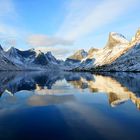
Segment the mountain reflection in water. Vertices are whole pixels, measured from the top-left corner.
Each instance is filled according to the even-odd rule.
[[[124,72],[118,73],[102,73],[98,74],[84,73],[62,72],[44,72],[46,73],[40,72],[1,72],[0,75],[0,94],[1,96],[0,105],[4,105],[7,102],[11,104],[21,104],[21,102],[16,95],[26,96],[27,97],[22,99],[22,103],[25,105],[43,105],[61,103],[67,101],[75,100],[75,98],[72,94],[77,94],[71,89],[75,88],[77,92],[78,90],[82,92],[85,88],[90,94],[97,93],[99,94],[104,93],[108,96],[109,104],[113,107],[117,105],[121,104],[129,100],[130,100],[135,104],[138,109],[140,109],[140,97],[139,99],[140,91],[140,74],[138,73],[122,73]],[[10,94],[8,96],[4,97],[6,94]],[[39,96],[41,95],[47,95],[45,96]],[[61,94],[61,96],[58,95]]]

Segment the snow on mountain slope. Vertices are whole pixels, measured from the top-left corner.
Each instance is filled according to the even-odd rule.
[[[76,51],[74,54],[66,59],[64,64],[65,68],[63,69],[73,69],[74,68],[81,63],[81,59],[82,60],[88,56],[88,53],[83,49]]]
[[[140,29],[139,29],[136,34],[131,41],[128,46],[131,46],[128,48],[132,48],[130,49],[124,54],[117,59],[117,60],[110,64],[105,66],[102,69],[101,67],[102,71],[140,71],[140,54],[139,56],[140,52]]]
[[[140,54],[139,56],[140,52],[140,44],[136,44],[134,47],[125,54],[123,55],[114,62],[109,66],[109,70],[111,71],[115,70],[113,71],[140,71]]]
[[[11,47],[6,53],[7,57],[11,59],[10,60],[14,63],[18,65],[26,65],[28,63],[32,62],[34,59],[36,55],[36,53],[34,49],[32,49],[24,51],[19,50],[13,47]]]
[[[1,45],[0,46],[0,70],[20,70],[17,66],[8,59],[7,58],[3,49]]]
[[[34,49],[30,49],[28,50],[22,51],[13,47],[11,47],[6,53],[7,59],[8,57],[11,61],[22,69],[38,69],[43,68],[44,70],[45,66],[47,68],[51,67],[51,65],[58,65],[58,61],[57,60],[51,53],[52,52],[48,52],[45,54],[39,50]]]
[[[8,58],[10,58],[11,61],[16,64],[23,64],[23,58],[19,55],[18,54],[16,49],[12,47],[12,48],[9,49],[6,54]]]
[[[109,36],[107,43],[105,47],[101,49],[92,48],[87,52],[82,49],[78,51],[71,56],[66,59],[66,61],[60,61],[55,58],[51,53],[51,52],[44,53],[39,50],[31,49],[24,51],[19,50],[14,47],[10,48],[6,53],[0,45],[0,70],[27,70],[27,69],[31,70],[52,69],[72,70],[85,71],[136,71],[140,71],[140,55],[139,57],[140,51],[140,28],[132,39],[129,43],[124,36],[120,34],[113,32],[110,33]]]
[[[35,58],[33,62],[34,64],[41,65],[47,65],[48,64],[48,60],[47,62],[46,57],[44,53],[40,52]]]
[[[123,45],[128,44],[128,42],[125,37],[121,34],[113,32],[112,31],[109,35],[109,37],[106,47],[111,49],[112,48],[115,46],[121,45],[125,44]]]
[[[127,52],[132,46],[128,45],[129,43],[125,38],[123,35],[113,32],[112,31],[109,35],[109,37],[108,41],[106,45],[103,49],[99,49],[95,51],[90,55],[89,55],[84,59],[83,59],[81,64],[75,69],[79,70],[90,70],[90,69],[98,67],[104,65],[111,64],[113,62],[123,54]]]
[[[45,54],[45,55],[48,62],[54,64],[58,64],[58,60],[54,57],[50,51]]]
[[[88,56],[85,59],[89,58],[88,59],[92,59],[94,57],[94,54],[96,54],[100,49],[97,49],[97,48],[90,48],[88,52]],[[84,59],[83,60],[84,60]]]
[[[16,48],[12,47],[7,51],[4,51],[1,45],[0,46],[0,70],[33,70],[43,70],[52,69],[56,69],[58,70],[60,65],[60,69],[62,65],[61,61],[57,60],[51,53],[51,52],[44,53],[39,50],[33,49],[31,49],[23,51]]]
[[[105,47],[104,48],[99,50],[98,52],[93,55],[93,59],[95,60],[94,62],[94,66],[98,66],[111,63],[112,62],[115,60],[128,50],[129,48],[127,47],[129,42],[121,35],[117,33],[112,32],[112,33],[109,34],[109,38],[107,43]]]

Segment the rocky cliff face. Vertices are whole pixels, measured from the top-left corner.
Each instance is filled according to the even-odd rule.
[[[123,46],[121,45],[127,45],[129,43],[123,35],[118,33],[112,32],[109,34],[109,38],[105,48],[112,49],[116,46],[121,46],[119,45]]]
[[[90,48],[88,52],[88,55],[86,59],[89,58],[87,59],[92,59],[94,56],[100,49],[94,48]]]
[[[79,50],[72,55],[73,56],[68,57],[68,59],[75,60],[79,60],[80,61],[86,57],[87,57],[88,53],[83,49],[82,49],[80,50]]]
[[[139,29],[136,33],[135,38],[134,36],[129,44],[128,44],[127,48],[129,48],[126,53],[123,54],[119,57],[113,62],[110,64],[103,66],[104,67],[100,69],[103,71],[140,71],[140,55],[139,57],[140,51],[140,31]]]
[[[136,34],[129,43],[123,35],[116,33],[113,32],[109,34],[108,42],[107,42],[106,46],[102,49],[97,50],[93,50],[93,52],[84,59],[82,60],[81,64],[74,68],[74,70],[80,70],[99,71],[140,71],[140,59],[139,55],[140,51],[140,30],[138,30]]]
[[[112,63],[115,60],[123,54],[128,49],[127,46],[129,42],[123,37],[124,36],[117,33],[113,33],[115,32],[109,34],[109,38],[107,43],[105,47],[104,48],[99,50],[93,55],[93,59],[95,60],[93,65],[95,66],[99,66]]]

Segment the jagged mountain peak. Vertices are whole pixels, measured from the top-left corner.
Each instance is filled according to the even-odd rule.
[[[31,51],[35,51],[35,48],[30,48],[32,49],[28,49]]]
[[[120,39],[125,39],[123,40],[128,42],[124,35],[121,34],[116,32],[110,32],[109,35],[109,37],[111,37],[117,40]]]
[[[50,51],[49,51],[45,54],[46,58],[47,60],[48,58],[48,61],[56,64],[57,62],[58,64],[58,60],[54,57]]]
[[[7,59],[6,53],[3,49],[1,45],[0,46],[0,70],[19,70],[18,66],[17,68],[16,65],[13,63],[12,62],[8,57]]]
[[[40,52],[36,57],[34,61],[32,61],[36,64],[41,65],[47,65],[48,63],[48,62],[44,53],[42,52]]]
[[[25,69],[32,70],[38,70],[55,67],[55,66],[59,64],[58,62],[59,62],[52,54],[51,52],[47,52],[46,54],[40,50],[32,48],[27,50],[21,50],[14,47],[9,48],[7,51],[3,51],[3,49],[1,45],[0,46],[0,70],[7,70],[11,69],[16,70],[27,70]]]
[[[52,54],[51,51],[47,51],[48,54]]]
[[[88,53],[83,49],[81,49],[77,51],[76,50],[75,54],[84,53]]]
[[[9,48],[7,52],[16,52],[18,50],[12,46],[13,47]]]
[[[88,59],[92,59],[93,57],[100,49],[98,49],[93,47],[91,48],[90,48],[88,52],[88,56],[84,59],[82,60]]]
[[[109,35],[109,38],[106,46],[104,47],[106,48],[101,49],[95,53],[94,54],[91,58],[92,58],[93,62],[88,62],[89,57],[86,58],[81,64],[76,67],[74,67],[74,70],[83,70],[108,71],[140,71],[140,59],[139,55],[140,51],[140,29],[138,29],[135,35],[131,41],[132,42],[128,42],[124,36],[115,32],[111,32]]]
[[[48,52],[44,54],[48,57],[54,57],[50,51],[49,50]]]
[[[89,49],[88,54],[98,51],[99,49],[93,47]]]
[[[37,56],[40,55],[45,54],[40,50],[36,51],[35,51]]]
[[[104,47],[110,48],[110,49],[114,47],[115,46],[119,45],[123,44],[121,45],[126,44],[130,43],[129,42],[123,35],[115,32],[110,32],[109,34],[109,38],[106,46]]]
[[[10,47],[6,53],[8,56],[9,57],[17,57],[18,55],[18,51],[20,51],[12,46],[11,49]]]
[[[31,49],[32,52],[34,52],[36,57],[39,55],[45,54],[39,49]]]
[[[50,58],[54,58],[57,59],[53,56],[52,52],[48,51],[49,52],[45,53],[46,56]]]
[[[79,49],[81,50],[76,51],[73,55],[68,58],[68,59],[81,60],[86,57],[87,57],[88,53],[83,49]]]
[[[98,49],[92,47],[87,53],[84,49],[81,49],[77,51],[71,56],[67,58],[65,62],[61,62],[54,57],[50,51],[49,51],[45,53],[40,50],[36,48],[31,49],[23,51],[16,48],[12,47],[7,51],[1,51],[2,49],[1,44],[0,46],[1,60],[2,65],[4,65],[3,69],[7,69],[4,67],[9,65],[16,70],[15,66],[22,69],[30,68],[28,69],[40,68],[38,69],[53,67],[53,68],[59,65],[63,69],[70,69],[74,68],[87,70],[92,69],[99,68],[97,67],[104,66],[113,64],[117,64],[113,62],[121,63],[124,58],[129,58],[133,59],[137,62],[139,60],[135,60],[140,57],[139,56],[140,36],[140,30],[139,28],[131,42],[130,42],[121,34],[114,32],[109,33],[109,36],[107,44],[104,48]],[[136,58],[134,56],[133,58],[128,55],[132,53],[133,52],[136,56]],[[128,64],[129,60],[124,63]],[[5,66],[4,62],[5,63],[7,64]],[[129,63],[132,64],[136,64],[134,63]],[[121,58],[120,60],[119,62],[119,58]]]

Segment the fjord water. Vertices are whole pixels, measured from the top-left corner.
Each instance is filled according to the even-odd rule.
[[[112,140],[122,139],[139,140],[140,122],[140,101],[139,97],[140,93],[140,73],[124,73],[120,72],[116,73],[100,73],[96,74],[86,73],[58,72],[0,72],[0,77],[0,140],[7,139],[15,140],[18,139],[43,139],[54,140],[52,139],[61,140],[94,140],[92,139],[104,140],[108,139]]]

